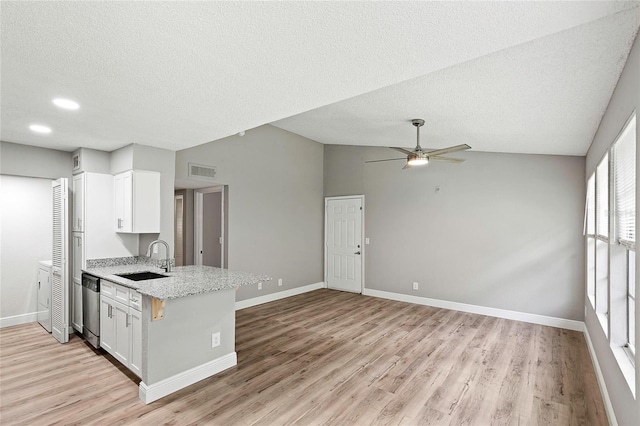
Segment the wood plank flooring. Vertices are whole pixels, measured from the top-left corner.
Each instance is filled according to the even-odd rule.
[[[606,425],[608,420],[582,333],[328,290],[320,290],[236,312],[237,366],[146,406],[138,398],[137,380],[114,360],[74,336],[67,345],[58,344],[37,323],[0,329],[0,421],[2,425],[86,424],[259,425],[372,425]]]

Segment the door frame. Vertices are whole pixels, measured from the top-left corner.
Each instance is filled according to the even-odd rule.
[[[361,289],[360,293],[363,294],[365,289],[365,259],[366,251],[364,242],[365,242],[365,194],[360,194],[358,195],[337,196],[325,197],[324,206],[324,287],[328,289],[328,261],[327,263],[328,251],[327,224],[328,204],[330,200],[360,199],[362,208],[361,211],[361,241],[360,245],[362,249],[361,252]]]
[[[184,266],[186,246],[185,242],[186,238],[185,239],[186,219],[185,215],[186,209],[186,198],[184,193],[176,194],[174,191],[174,201],[173,205],[174,209],[174,259],[175,257],[176,249],[178,246],[176,236],[176,229],[177,225],[176,214],[176,205],[178,200],[181,200],[182,206],[182,222],[181,224],[182,228],[182,232],[180,244],[180,248],[182,252],[182,265],[178,265],[176,260],[176,266],[180,266]]]
[[[202,254],[203,212],[203,195],[206,193],[210,193],[221,192],[221,197],[221,268],[224,268],[225,262],[225,248],[226,244],[225,225],[226,218],[225,215],[225,194],[224,185],[218,185],[205,188],[194,189],[194,264],[200,266],[202,265]]]

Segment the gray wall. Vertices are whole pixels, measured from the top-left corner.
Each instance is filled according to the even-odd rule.
[[[270,274],[275,280],[264,284],[263,291],[254,286],[240,288],[237,293],[237,301],[323,281],[323,148],[321,144],[272,126],[267,125],[247,131],[244,137],[234,136],[178,152],[176,156],[176,176],[180,182],[188,181],[187,168],[189,162],[217,166],[217,182],[191,181],[192,187],[205,187],[220,184],[228,184],[228,268]],[[283,287],[277,287],[277,278],[284,278]]]
[[[235,290],[231,289],[168,300],[164,312],[164,319],[151,322],[151,299],[145,295],[143,299],[143,344],[142,353],[147,362],[142,364],[142,379],[145,384],[150,385],[172,376],[234,352],[235,348],[235,312],[234,308]],[[212,333],[220,332],[220,347],[211,348]]]
[[[80,159],[80,170],[74,171],[74,173],[86,172],[90,172],[106,174],[110,174],[111,164],[111,155],[109,152],[86,148],[81,148],[73,152],[74,155],[78,154]]]
[[[365,246],[365,288],[575,320],[583,319],[584,252],[582,242],[582,224],[585,189],[583,184],[584,157],[501,154],[470,152],[454,155],[468,160],[464,163],[455,164],[431,162],[427,167],[403,170],[404,161],[364,164],[366,160],[398,157],[392,150],[383,148],[331,146],[325,147],[324,184],[326,196],[365,194],[365,235],[370,238],[370,244]],[[419,291],[412,290],[412,281],[419,281]]]
[[[171,257],[173,257],[174,237],[174,199],[175,165],[176,163],[175,152],[164,149],[134,144],[133,169],[138,170],[156,171],[161,173],[160,184],[161,187],[160,192],[161,196],[160,207],[161,214],[160,225],[160,234],[140,234],[139,242],[140,256],[145,254],[149,243],[155,239],[161,239],[167,242],[171,248]],[[164,255],[161,248],[157,256],[164,259]]]
[[[586,180],[594,171],[596,166],[615,139],[634,110],[640,111],[640,42],[637,38],[631,51],[629,58],[595,136],[586,158],[586,173],[582,180],[586,188]],[[640,417],[640,399],[635,399],[626,383],[600,324],[590,302],[585,297],[584,302],[587,314],[585,322],[595,350],[597,357],[615,413],[618,423],[622,425],[637,424]],[[635,365],[636,379],[636,395],[640,395],[640,351],[636,351]],[[638,217],[640,198],[640,173],[636,173],[636,224],[640,223]],[[636,277],[640,276],[640,251],[636,250]],[[636,147],[640,146],[640,132],[636,127]],[[640,342],[640,327],[636,326],[636,342]],[[640,149],[636,149],[636,164],[640,164]],[[640,299],[636,298],[636,316],[640,311]],[[636,294],[640,294],[640,284],[636,278]],[[635,323],[638,324],[638,316]]]
[[[161,173],[161,200],[160,204],[161,216],[160,234],[139,234],[139,254],[144,255],[150,242],[156,239],[161,239],[167,242],[171,249],[171,257],[173,257],[174,237],[174,229],[173,216],[174,206],[175,152],[163,149],[136,144],[132,144],[112,152],[110,160],[110,171],[113,175],[129,170],[136,170],[157,171]],[[153,257],[164,258],[163,248]]]
[[[0,174],[9,175],[46,178],[52,179],[72,177],[72,160],[71,153],[69,152],[4,142],[0,142]]]
[[[69,152],[4,142],[0,142],[0,197],[2,201],[1,207],[0,242],[1,263],[0,268],[0,318],[34,314],[37,310],[36,291],[38,260],[50,260],[52,247],[52,223],[51,180],[63,177],[71,179],[72,160]]]

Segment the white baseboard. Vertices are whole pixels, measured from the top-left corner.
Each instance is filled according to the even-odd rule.
[[[325,283],[323,282],[316,283],[279,292],[273,293],[267,295],[244,300],[236,302],[235,307],[236,311],[266,303],[297,295],[308,292],[323,288],[325,288]]]
[[[579,321],[520,312],[488,307],[448,301],[409,295],[364,288],[363,295],[399,301],[441,308],[484,315],[489,316],[508,319],[549,326],[577,331],[583,331],[584,327],[584,323]]]
[[[29,323],[33,322],[37,322],[37,312],[32,312],[30,313],[22,314],[13,316],[0,318],[0,328]]]
[[[618,426],[618,425],[606,385],[603,374],[600,367],[595,350],[592,343],[586,324],[584,324],[583,331],[588,348],[588,349],[596,375],[597,380],[603,399],[605,405],[605,409],[609,422],[610,426]]]
[[[233,352],[206,363],[158,382],[150,385],[140,382],[139,387],[139,398],[146,404],[150,403],[179,390],[234,366],[237,364],[237,357],[236,352]]]

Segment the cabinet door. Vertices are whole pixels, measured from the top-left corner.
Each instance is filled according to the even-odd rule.
[[[84,232],[84,205],[85,183],[85,175],[84,173],[73,176],[73,210],[72,215],[73,225],[72,230],[78,232]]]
[[[72,310],[73,308],[72,317],[72,325],[74,329],[82,333],[83,329],[83,315],[82,292],[82,287],[81,283],[76,283],[74,280],[73,287],[73,297]]]
[[[73,328],[80,332],[83,332],[83,318],[82,291],[82,270],[84,258],[84,233],[74,232],[72,238],[72,252],[73,257],[72,274],[72,307],[71,320]]]
[[[129,309],[130,316],[130,346],[131,350],[130,355],[130,362],[129,367],[137,376],[141,377],[142,351],[142,330],[141,311],[131,308]]]
[[[115,358],[126,366],[129,366],[130,348],[130,326],[131,328],[130,320],[129,307],[121,303],[113,301],[113,315],[115,323],[115,330],[114,351],[112,354]]]
[[[115,207],[116,229],[117,232],[132,232],[132,187],[133,183],[132,178],[132,171],[119,174],[114,177],[114,201]]]
[[[78,233],[74,232],[72,238],[73,263],[72,270],[72,277],[74,282],[81,283],[82,275],[82,270],[84,267],[84,233]]]
[[[115,311],[114,306],[115,302],[113,300],[101,295],[100,298],[100,346],[109,353],[115,356],[114,352],[115,348]]]

